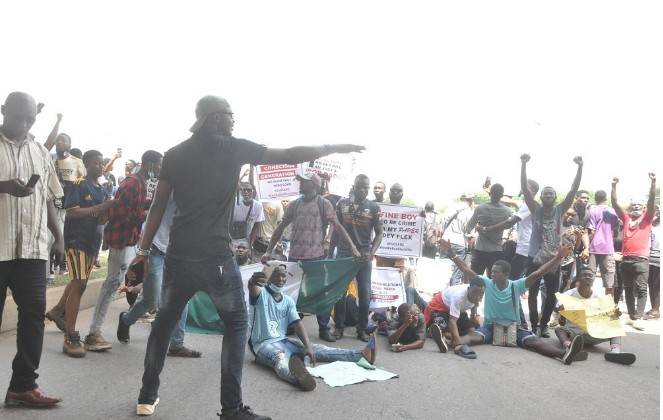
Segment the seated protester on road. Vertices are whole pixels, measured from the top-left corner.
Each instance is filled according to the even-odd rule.
[[[491,279],[484,276],[479,276],[464,262],[455,253],[446,241],[440,240],[440,246],[461,269],[466,274],[471,278],[478,277],[483,280],[486,286],[484,306],[484,321],[482,326],[475,331],[461,337],[461,343],[454,343],[454,352],[466,358],[476,358],[476,354],[467,347],[471,345],[492,343],[493,338],[492,321],[504,321],[520,323],[519,315],[520,295],[537,282],[547,273],[559,265],[562,259],[571,253],[573,247],[571,243],[559,247],[557,255],[550,261],[544,264],[525,278],[514,280],[508,279],[510,264],[503,260],[496,261],[491,270]],[[563,350],[535,336],[531,331],[517,327],[517,346],[532,350],[546,356],[560,358],[565,364],[570,365],[578,352],[582,349],[583,341],[581,336],[574,337],[569,347]]]
[[[298,386],[307,391],[315,390],[316,382],[307,370],[303,360],[308,355],[313,366],[319,361],[327,362],[342,361],[358,362],[363,358],[368,364],[374,364],[376,352],[374,336],[371,334],[364,350],[353,350],[327,347],[323,345],[310,343],[305,329],[298,315],[294,300],[289,296],[281,293],[287,278],[286,266],[281,261],[269,261],[261,272],[254,273],[248,283],[249,301],[254,312],[249,318],[252,328],[249,343],[250,348],[258,363],[273,368],[279,378]],[[286,329],[292,324],[299,340],[286,338]]]
[[[562,327],[556,328],[555,334],[566,349],[571,345],[571,340],[578,336],[582,337],[585,346],[591,346],[608,341],[610,342],[610,352],[604,355],[605,360],[625,365],[629,365],[635,362],[636,358],[634,354],[621,352],[621,337],[617,337],[601,339],[593,337],[568,320],[566,320],[566,324]],[[583,267],[578,274],[578,287],[567,291],[563,294],[582,299],[590,299],[599,297],[592,291],[592,287],[596,274],[590,267]],[[621,314],[618,309],[615,309],[615,316],[619,317]],[[562,305],[559,310],[563,310]]]
[[[480,325],[476,311],[478,304],[483,298],[486,287],[482,279],[476,277],[471,279],[470,284],[461,284],[449,287],[443,291],[435,295],[424,311],[425,322],[440,351],[445,353],[448,349],[448,344],[445,335],[454,343],[460,343],[460,336],[471,332]],[[468,318],[467,309],[471,310],[471,314]]]
[[[425,327],[424,318],[417,306],[412,304],[404,303],[399,306],[397,311],[399,320],[395,330],[389,335],[388,340],[392,347],[392,350],[396,352],[403,352],[409,350],[421,349],[424,345],[425,339]]]

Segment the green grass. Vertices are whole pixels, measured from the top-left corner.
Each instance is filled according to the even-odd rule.
[[[90,274],[89,280],[92,280],[101,278],[105,278],[107,274],[107,262],[108,252],[103,252],[99,254],[99,260],[101,263],[101,268],[94,268]],[[49,288],[63,286],[68,284],[70,280],[69,274],[62,275],[55,275],[55,281],[51,284],[46,285]]]

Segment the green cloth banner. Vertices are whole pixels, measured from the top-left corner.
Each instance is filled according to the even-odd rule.
[[[297,308],[299,312],[311,313],[319,315],[329,315],[336,302],[344,296],[350,283],[360,269],[360,264],[355,262],[354,258],[341,258],[343,259],[327,260],[302,261],[301,266],[304,272],[297,301]]]
[[[303,273],[289,277],[286,284],[296,288],[299,283],[299,292],[296,299],[298,311],[323,315],[329,315],[336,302],[344,296],[350,283],[361,266],[351,258],[342,258],[344,259],[305,261],[299,263]],[[189,302],[186,326],[186,332],[208,334],[223,334],[224,324],[218,313],[214,304],[207,293],[199,290]],[[241,270],[244,284],[245,298],[248,299],[247,283],[252,273],[262,268],[261,264],[255,264],[255,267],[249,267],[245,270]],[[285,264],[292,267],[292,271],[298,273],[296,262]],[[289,295],[294,297],[295,289]]]

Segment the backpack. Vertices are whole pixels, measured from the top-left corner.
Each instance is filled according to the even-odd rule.
[[[439,224],[436,217],[432,222],[426,223],[424,229],[424,242],[425,246],[430,248],[432,247],[436,247],[437,245],[438,232],[439,228]]]
[[[323,237],[323,241],[326,237],[328,224],[325,218],[324,209],[324,202],[325,198],[317,194],[317,202],[321,219]],[[294,200],[293,205],[294,203],[293,215],[293,219],[296,217],[299,206],[301,203],[301,197]]]

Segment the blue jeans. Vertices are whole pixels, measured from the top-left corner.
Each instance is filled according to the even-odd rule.
[[[469,255],[465,246],[454,244],[452,242],[451,247],[456,255],[460,256],[462,261],[467,262]],[[462,278],[463,274],[461,270],[457,266],[452,274],[450,284],[451,286],[458,285],[462,283]]]
[[[358,320],[356,330],[358,335],[366,330],[368,323],[368,317],[370,305],[372,265],[370,261],[361,264],[359,270],[355,276],[357,284],[358,300]],[[346,310],[346,301],[345,296],[335,304],[334,311],[334,321],[336,329],[343,330],[345,322]],[[345,255],[339,254],[337,258],[351,257],[351,255]]]
[[[36,372],[39,367],[43,344],[44,330],[44,315],[46,308],[46,273],[44,269],[45,260],[29,259],[17,259],[0,262],[0,326],[2,322],[2,315],[6,298],[6,289],[10,289],[18,310],[18,319],[16,341],[16,347],[17,351],[12,363],[12,375],[8,390],[15,392],[23,392],[30,391],[38,387],[36,380],[39,376]]]
[[[202,290],[209,295],[224,323],[225,331],[222,344],[221,359],[221,406],[224,413],[237,411],[242,407],[241,384],[248,325],[242,278],[234,257],[213,257],[198,259],[179,257],[167,255],[165,259],[165,274],[162,289],[161,303],[149,336],[144,363],[143,383],[139,396],[139,401],[152,401],[157,398],[160,382],[159,378],[174,328],[178,322],[187,303],[197,291]]]
[[[158,308],[160,304],[160,300],[164,268],[165,254],[153,248],[149,257],[149,268],[147,280],[142,283],[143,288],[134,305],[129,311],[123,314],[122,321],[125,325],[132,326],[144,314]],[[188,302],[173,333],[170,346],[171,351],[183,348],[184,332],[186,323],[188,307]]]
[[[285,339],[265,345],[259,349],[256,355],[256,362],[274,369],[278,377],[293,384],[298,384],[297,379],[293,376],[289,370],[289,358],[294,357],[304,358],[304,349],[302,343],[298,340],[286,338]],[[355,362],[359,361],[363,356],[363,350],[353,350],[336,348],[332,348],[319,344],[312,343],[311,346],[313,350],[317,361],[324,362],[344,361]]]
[[[93,318],[89,332],[92,333],[99,332],[104,321],[112,299],[123,280],[128,266],[135,256],[135,246],[128,246],[121,249],[109,248],[107,276],[101,287],[95,307]]]
[[[525,329],[517,328],[517,338],[516,342],[518,346],[522,348],[529,349],[529,347],[524,343],[529,339],[537,337],[530,331]],[[487,327],[483,327],[483,326],[475,330],[484,338],[482,344],[492,344],[493,336],[492,326]]]
[[[320,334],[330,330],[328,325],[330,320],[330,315],[316,315],[318,325]],[[288,258],[288,262],[312,261],[324,260],[326,258],[323,256],[309,259],[305,259]]]

